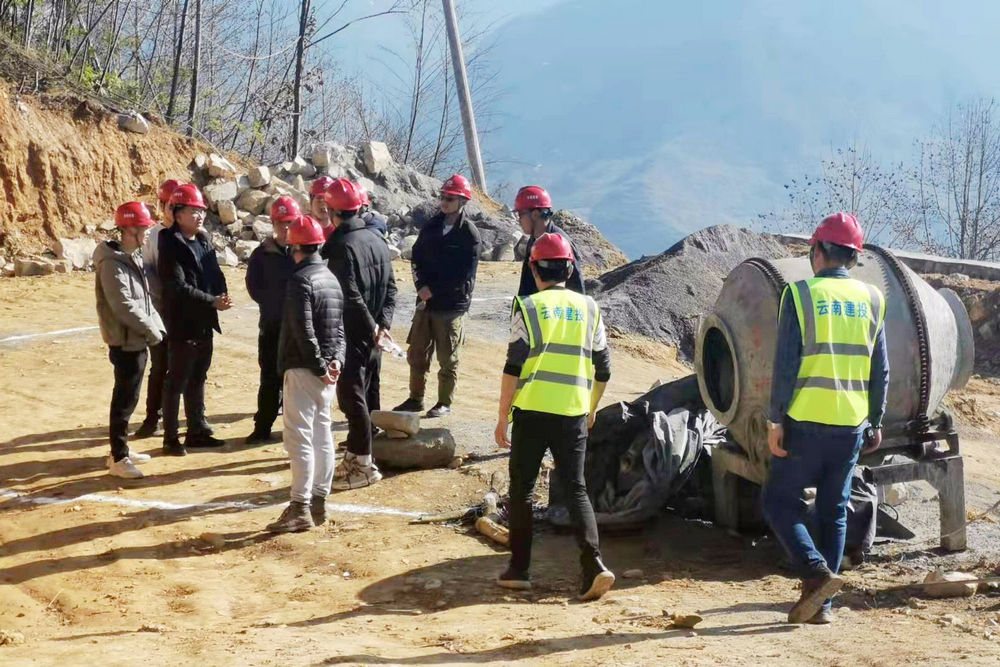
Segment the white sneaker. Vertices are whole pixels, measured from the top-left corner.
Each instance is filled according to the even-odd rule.
[[[369,466],[361,466],[354,457],[345,457],[335,470],[331,488],[335,490],[350,490],[369,486],[381,480],[382,476],[374,462]]]
[[[143,478],[144,474],[133,462],[129,457],[127,457],[111,464],[109,470],[110,475],[127,479],[136,479]]]
[[[151,460],[151,455],[139,453],[138,452],[130,451],[128,458],[135,464],[140,464],[145,463]],[[109,455],[106,461],[107,468],[111,468],[114,462],[113,456]]]

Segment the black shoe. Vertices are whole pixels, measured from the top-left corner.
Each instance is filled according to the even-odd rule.
[[[423,400],[419,399],[409,398],[401,404],[395,407],[393,411],[400,412],[423,412],[424,408]]]
[[[319,526],[326,522],[327,518],[326,509],[326,498],[314,495],[311,497],[310,512],[314,526]]]
[[[245,440],[246,445],[251,446],[269,443],[274,441],[275,439],[273,435],[270,431],[259,431],[255,429]]]
[[[427,418],[439,418],[447,415],[451,413],[451,409],[450,406],[438,403],[427,412],[426,415]]]
[[[185,438],[184,447],[192,449],[207,449],[220,448],[225,446],[225,441],[214,437],[212,435],[204,433],[199,433],[192,436],[190,435]]]
[[[205,423],[199,424],[192,428],[190,426],[188,429],[188,434],[195,434],[199,436],[205,435],[210,436],[214,436],[214,430],[207,422],[203,422]]]
[[[145,420],[135,432],[132,437],[136,439],[141,439],[150,437],[154,435],[157,429],[159,419],[152,420]]]
[[[582,584],[580,594],[580,599],[585,601],[598,599],[608,592],[615,582],[615,575],[606,568],[600,558],[594,558],[592,562],[584,567]]]
[[[532,586],[530,579],[530,575],[526,572],[520,572],[509,567],[497,578],[496,583],[501,587],[516,590],[530,590]]]
[[[162,450],[164,455],[171,456],[186,456],[187,452],[185,448],[178,439],[173,439],[171,440],[164,440]]]

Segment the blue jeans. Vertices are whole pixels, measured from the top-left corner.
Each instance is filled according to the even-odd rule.
[[[833,427],[795,422],[786,418],[784,444],[788,456],[784,458],[773,457],[769,477],[763,489],[762,500],[764,516],[789,556],[800,577],[804,579],[824,576],[827,571],[838,573],[844,549],[852,473],[863,444],[863,431],[847,427]],[[816,487],[815,531],[811,534],[806,521],[805,503],[802,498],[803,490],[809,487]]]

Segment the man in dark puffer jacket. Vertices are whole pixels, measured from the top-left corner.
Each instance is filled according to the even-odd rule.
[[[450,414],[458,376],[459,351],[464,338],[463,319],[471,306],[481,248],[479,229],[464,214],[465,205],[472,197],[472,189],[466,178],[457,173],[444,182],[440,200],[440,213],[423,224],[412,252],[412,269],[417,295],[417,303],[407,341],[409,345],[408,360],[410,367],[409,399],[394,409],[398,411],[423,412],[426,380],[435,354],[440,368],[438,375],[438,400],[426,415],[430,419]]]
[[[358,214],[362,201],[357,185],[345,179],[337,179],[326,189],[325,198],[332,220],[337,229],[324,246],[323,255],[340,282],[344,295],[344,326],[347,343],[347,349],[342,380],[338,385],[337,394],[340,406],[348,420],[347,453],[335,472],[332,489],[343,490],[367,486],[381,480],[381,475],[372,458],[372,430],[369,412],[380,408],[378,394],[370,389],[378,376],[381,360],[380,341],[387,338],[395,307],[396,289],[390,254],[385,241],[368,230]]]
[[[283,437],[292,472],[291,502],[278,520],[267,527],[270,532],[301,532],[326,521],[325,500],[331,489],[335,453],[331,425],[330,406],[335,394],[335,387],[345,355],[343,323],[343,295],[338,281],[317,253],[324,241],[321,223],[308,216],[303,216],[291,225],[287,236],[296,264],[295,271],[287,284],[278,354],[278,367],[284,379]]]
[[[271,218],[274,229],[274,236],[266,239],[252,253],[249,260],[246,277],[246,284],[249,295],[259,305],[258,360],[260,368],[260,382],[257,401],[257,411],[254,417],[255,426],[252,434],[246,438],[246,444],[250,446],[272,441],[271,428],[278,415],[281,402],[282,377],[277,368],[278,345],[283,315],[283,307],[287,283],[295,269],[295,263],[287,248],[287,227],[302,216],[299,207],[292,197],[284,196],[278,198],[271,207]]]

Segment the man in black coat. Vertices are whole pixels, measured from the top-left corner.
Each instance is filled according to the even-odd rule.
[[[271,532],[301,532],[326,522],[325,500],[331,490],[335,452],[331,424],[330,407],[335,394],[335,387],[345,356],[345,344],[343,326],[343,294],[338,280],[329,270],[319,254],[325,236],[319,221],[303,215],[287,230],[295,264],[294,273],[287,282],[278,350],[278,370],[282,373],[284,387],[283,438],[292,471],[291,501],[278,520],[267,527]]]
[[[168,350],[168,370],[163,400],[164,454],[184,457],[187,448],[208,448],[224,446],[224,441],[213,437],[213,432],[205,417],[204,389],[213,354],[213,330],[221,333],[218,312],[232,307],[225,279],[218,262],[216,253],[202,227],[206,213],[206,207],[199,189],[190,183],[177,187],[171,196],[175,225],[161,234],[157,273],[163,285],[163,318],[167,328]],[[184,445],[179,440],[179,403],[183,394],[188,427]]]
[[[345,179],[338,179],[326,189],[325,199],[336,229],[323,248],[323,256],[329,263],[329,268],[339,280],[344,294],[344,327],[347,347],[344,368],[336,390],[339,404],[348,421],[347,453],[335,471],[332,489],[340,490],[351,489],[370,485],[380,480],[381,475],[372,458],[372,430],[370,411],[380,409],[378,394],[369,395],[373,380],[378,376],[381,360],[380,343],[385,339],[391,341],[388,332],[391,326],[397,291],[388,247],[382,238],[368,230],[358,213],[362,200],[358,187]]]
[[[246,445],[255,445],[272,441],[271,428],[278,415],[281,404],[282,378],[277,366],[278,343],[282,322],[282,315],[286,285],[295,269],[295,263],[287,247],[287,234],[289,225],[301,217],[299,206],[292,197],[284,196],[278,198],[271,207],[270,215],[275,235],[266,239],[253,251],[249,259],[246,277],[246,284],[249,295],[259,306],[258,360],[260,368],[260,381],[254,431],[246,439]]]
[[[463,176],[456,174],[444,182],[440,202],[440,213],[426,222],[422,227],[412,251],[412,271],[417,292],[417,304],[407,341],[409,345],[407,358],[410,366],[409,398],[397,407],[396,411],[423,412],[427,373],[430,369],[432,357],[436,354],[440,368],[438,375],[438,401],[427,413],[426,417],[435,418],[450,414],[457,381],[460,347],[464,338],[463,319],[471,306],[481,248],[479,229],[464,215],[464,206],[472,197],[471,187]]]
[[[529,236],[523,262],[519,289],[517,296],[530,296],[538,291],[531,272],[529,258],[535,240],[546,233],[555,233],[569,241],[573,252],[573,273],[566,285],[567,288],[581,294],[585,294],[584,282],[578,259],[580,256],[572,240],[566,232],[550,221],[553,213],[551,196],[540,186],[524,186],[518,193],[515,200],[515,212],[524,233]]]

